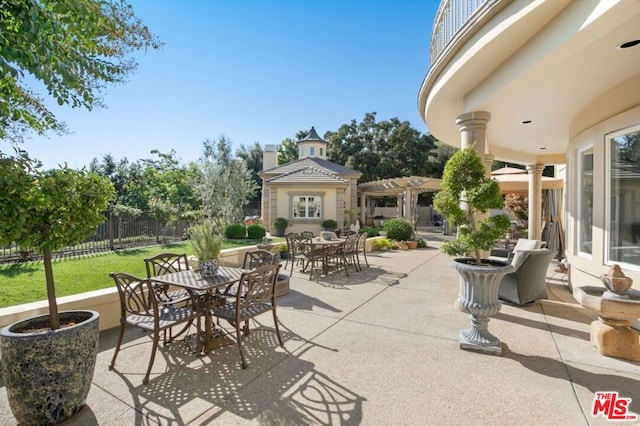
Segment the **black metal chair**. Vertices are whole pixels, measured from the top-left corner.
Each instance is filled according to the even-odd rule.
[[[109,369],[113,371],[123,338],[125,327],[128,325],[152,332],[153,345],[147,370],[143,380],[143,384],[148,383],[151,370],[153,365],[160,336],[160,332],[181,324],[190,323],[194,320],[200,320],[197,312],[187,307],[180,307],[163,304],[158,298],[158,294],[148,279],[143,279],[124,273],[111,273],[110,276],[114,279],[120,298],[120,328],[116,348]],[[165,337],[164,344],[168,343]]]
[[[273,313],[275,328],[280,346],[285,347],[280,333],[276,309],[276,299],[275,290],[280,264],[266,264],[248,272],[243,273],[240,280],[228,286],[223,293],[236,294],[237,296],[223,305],[214,308],[211,313],[219,319],[226,320],[235,328],[237,344],[241,359],[242,369],[247,367],[245,356],[242,345],[244,337],[249,335],[249,320],[270,311]]]

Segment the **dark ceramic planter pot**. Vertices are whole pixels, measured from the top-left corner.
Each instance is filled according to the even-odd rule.
[[[48,314],[19,321],[5,327],[0,333],[0,346],[2,357],[2,371],[10,407],[15,418],[21,424],[54,424],[65,420],[77,413],[84,405],[92,382],[98,349],[99,331],[99,313],[92,311],[65,311],[59,313],[61,325],[71,321],[76,324],[53,331],[47,330],[39,332],[22,333],[19,331],[36,327],[48,328]]]

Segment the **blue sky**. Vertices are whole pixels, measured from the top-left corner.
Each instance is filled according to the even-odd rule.
[[[116,159],[127,158],[131,161],[151,157],[149,152],[155,148],[164,153],[174,149],[182,162],[195,161],[201,156],[203,141],[225,135],[237,147],[280,143],[285,138],[294,138],[297,131],[315,126],[320,135],[354,119],[360,122],[367,112],[376,112],[378,121],[396,117],[424,133],[428,132],[416,108],[418,91],[428,67],[429,41],[433,21],[439,2],[434,0],[310,1],[269,0],[261,1],[130,0],[137,14],[165,44],[161,50],[136,53],[139,68],[126,84],[107,87],[104,98],[107,107],[90,111],[66,108],[51,108],[73,131],[71,135],[34,138],[21,146],[34,157],[42,160],[47,168],[66,162],[72,167],[79,168],[110,152]]]

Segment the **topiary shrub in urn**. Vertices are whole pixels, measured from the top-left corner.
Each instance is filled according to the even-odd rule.
[[[194,254],[198,259],[198,269],[202,277],[211,277],[215,275],[219,268],[219,257],[223,241],[223,237],[216,234],[216,229],[212,221],[207,221],[203,223],[189,228],[189,232],[191,236],[191,243],[193,248]]]
[[[3,377],[11,410],[20,424],[51,424],[60,422],[74,415],[85,403],[92,381],[98,348],[98,313],[91,311],[74,311],[58,312],[52,265],[52,252],[66,246],[77,244],[96,231],[97,226],[105,220],[105,212],[113,195],[113,187],[110,181],[92,173],[63,168],[41,171],[39,163],[30,158],[20,150],[14,158],[0,153],[0,245],[27,246],[42,254],[46,280],[49,314],[18,321],[5,327],[0,333],[0,345]]]
[[[498,312],[501,306],[498,296],[498,289],[502,276],[514,270],[511,265],[486,259],[485,256],[510,226],[509,218],[505,215],[486,216],[489,210],[503,208],[503,201],[498,183],[486,176],[485,168],[482,160],[471,145],[456,152],[446,163],[442,180],[443,189],[434,196],[434,208],[448,219],[450,224],[457,227],[457,236],[455,240],[443,243],[442,251],[451,256],[465,256],[456,258],[451,262],[451,266],[458,271],[461,276],[459,293],[456,303],[458,310],[471,314],[471,327],[460,332],[459,340],[461,348],[499,355],[503,353],[499,339],[488,331],[489,316]]]

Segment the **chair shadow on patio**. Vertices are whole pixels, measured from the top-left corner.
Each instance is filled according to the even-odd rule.
[[[299,310],[303,310],[312,311],[316,307],[328,310],[329,311],[339,313],[341,310],[319,299],[292,289],[285,295],[277,299],[277,307],[287,307]]]
[[[250,362],[249,369],[240,369],[236,347],[231,345],[217,349],[207,356],[198,357],[190,353],[184,345],[168,345],[159,349],[167,364],[166,371],[160,374],[154,374],[147,385],[138,385],[138,370],[133,379],[131,371],[115,372],[126,384],[136,407],[135,425],[156,422],[163,424],[208,424],[227,412],[248,420],[258,419],[260,423],[277,424],[283,421],[292,424],[356,425],[361,423],[363,398],[343,386],[327,374],[315,370],[313,364],[280,349],[272,327],[260,325],[253,329],[245,348]],[[283,328],[283,336],[287,344],[298,339],[302,345],[309,343]]]
[[[342,290],[348,290],[350,286],[365,284],[384,284],[393,285],[398,284],[399,280],[407,275],[389,272],[384,269],[379,267],[372,266],[363,268],[360,272],[353,272],[348,276],[342,273],[332,273],[325,275],[314,276],[313,282],[328,288],[332,288]]]

